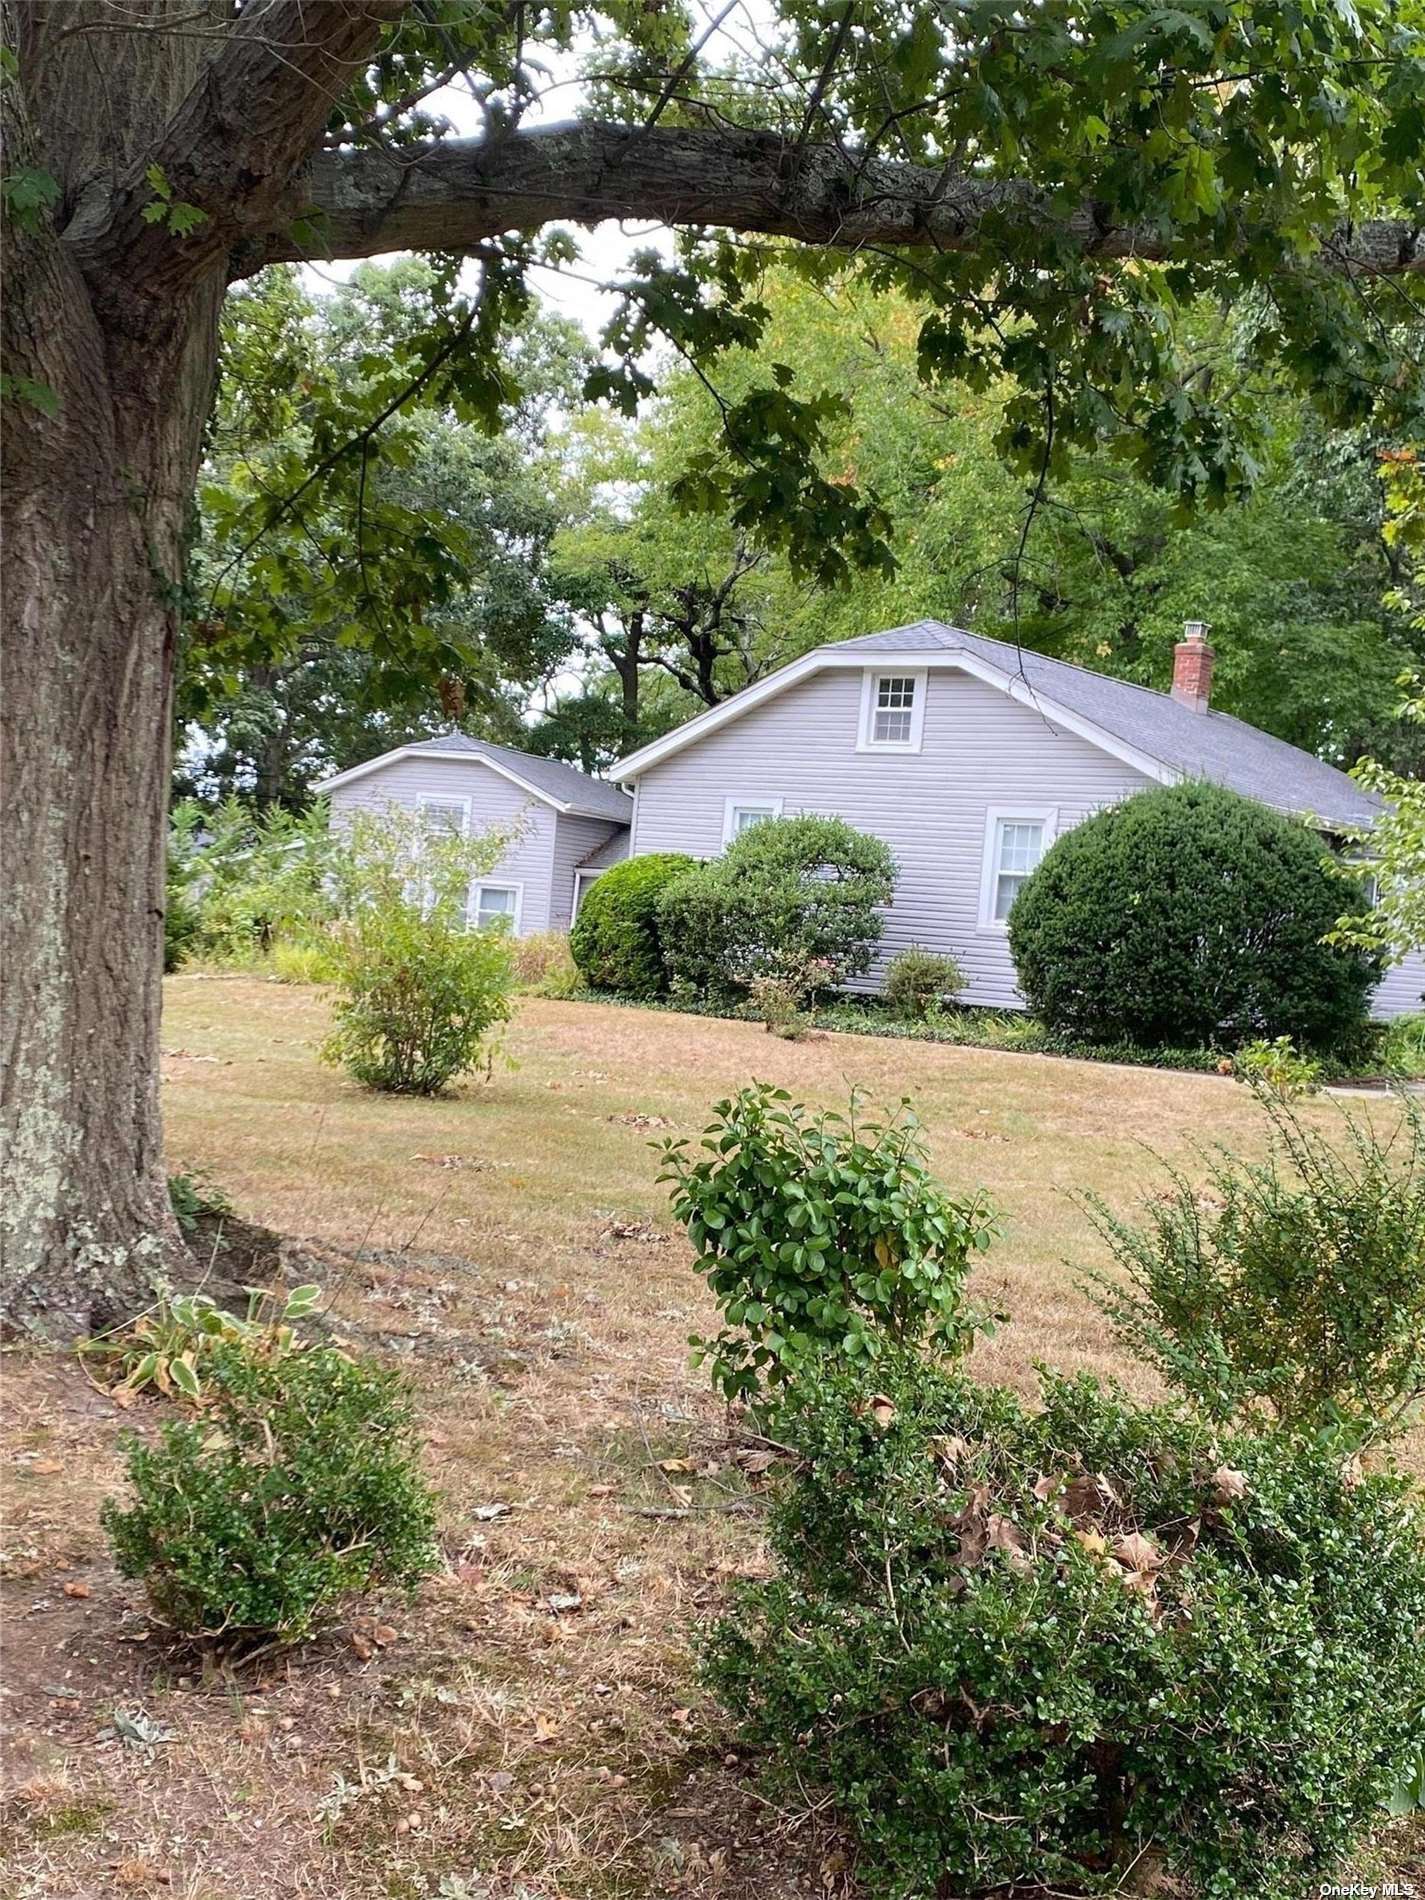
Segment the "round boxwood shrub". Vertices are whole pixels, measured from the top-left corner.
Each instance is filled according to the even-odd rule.
[[[582,976],[591,986],[645,999],[665,992],[668,980],[660,940],[657,903],[666,885],[692,869],[696,860],[683,854],[665,853],[634,857],[605,870],[584,897],[570,935],[570,950]]]
[[[409,1390],[397,1375],[324,1346],[272,1356],[225,1344],[205,1360],[204,1409],[198,1421],[165,1423],[156,1445],[131,1439],[126,1450],[133,1503],[106,1502],[102,1517],[121,1575],[143,1581],[156,1615],[179,1635],[217,1638],[239,1647],[262,1639],[303,1640],[331,1620],[348,1597],[376,1586],[411,1587],[436,1566],[435,1501],[419,1470],[419,1439]]]
[[[1235,1439],[1168,1408],[1145,1410],[1090,1380],[1046,1378],[1040,1408],[923,1363],[896,1371],[884,1360],[869,1373],[829,1370],[795,1379],[779,1408],[775,1437],[795,1455],[773,1503],[774,1574],[738,1584],[706,1653],[709,1679],[793,1801],[829,1797],[860,1843],[858,1871],[872,1900],[928,1900],[931,1895],[1169,1893],[1199,1900],[1265,1900],[1317,1891],[1357,1840],[1413,1785],[1425,1700],[1425,1525],[1406,1479],[1386,1473],[1357,1478],[1313,1443],[1278,1433]]]
[[[804,815],[760,821],[733,840],[721,858],[699,866],[668,886],[659,904],[659,925],[665,959],[672,978],[712,998],[727,998],[749,989],[760,977],[792,981],[806,994],[832,988],[868,969],[884,928],[883,912],[894,896],[897,864],[888,845],[837,817]]]
[[[1254,1038],[1288,1036],[1306,1047],[1325,1050],[1346,1046],[1363,1030],[1378,966],[1369,954],[1322,943],[1348,901],[1364,901],[1325,868],[1323,841],[1307,827],[1234,792],[1201,782],[1142,792],[1090,818],[1056,840],[1013,904],[1008,929],[1019,985],[1030,1008],[1055,1032],[1087,1041],[1234,1048]]]

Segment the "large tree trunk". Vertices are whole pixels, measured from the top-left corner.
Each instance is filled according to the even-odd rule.
[[[196,287],[181,307],[145,313],[135,335],[116,336],[98,322],[78,273],[61,273],[62,297],[11,338],[10,362],[56,393],[58,416],[8,405],[4,529],[9,599],[3,721],[8,841],[4,937],[3,1125],[6,1146],[4,1307],[10,1319],[61,1332],[144,1303],[154,1274],[178,1246],[167,1202],[158,1113],[158,1028],[172,684],[184,534],[214,370],[221,274]]]
[[[234,250],[292,216],[291,183],[341,93],[406,0],[358,0],[312,8],[303,1],[137,0],[126,12],[67,0],[3,0],[5,44],[19,66],[0,90],[8,168],[53,180],[54,204],[8,222],[3,340],[12,393],[2,406],[7,617],[2,741],[6,807],[3,1039],[0,1311],[9,1322],[59,1334],[135,1309],[183,1252],[167,1199],[158,1110],[160,977],[173,672],[184,571],[185,531],[214,381],[218,316]],[[199,212],[189,234],[152,215],[158,178],[167,197]]]

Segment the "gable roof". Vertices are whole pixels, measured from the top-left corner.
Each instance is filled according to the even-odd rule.
[[[633,799],[616,786],[590,776],[562,761],[533,755],[520,750],[456,733],[398,747],[319,782],[313,789],[321,794],[353,781],[378,768],[405,757],[476,758],[559,812],[604,819],[627,826],[632,820]]]
[[[1164,783],[1203,777],[1288,813],[1319,819],[1327,828],[1371,825],[1380,812],[1380,801],[1337,768],[1224,712],[1195,712],[1164,693],[936,621],[926,620],[818,648],[619,763],[614,773],[621,781],[635,779],[663,758],[814,672],[888,662],[963,670],[994,684],[1041,715],[1048,727],[1070,729]]]

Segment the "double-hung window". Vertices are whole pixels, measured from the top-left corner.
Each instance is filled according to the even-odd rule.
[[[782,816],[783,802],[780,798],[750,798],[730,798],[725,801],[723,835],[723,845],[729,844],[756,824]]]
[[[920,750],[927,676],[922,672],[895,671],[865,674],[862,698],[860,749],[865,750],[915,752]]]
[[[1021,810],[993,809],[987,814],[981,892],[981,926],[989,929],[1004,929],[1019,892],[1038,865],[1055,834],[1057,811],[1046,808]]]
[[[466,801],[457,799],[447,800],[434,797],[420,799],[419,809],[423,824],[432,834],[451,834],[462,837],[467,829],[468,805]]]
[[[476,927],[482,929],[494,927],[503,928],[513,934],[517,931],[520,902],[520,887],[481,881],[472,888],[471,917]]]

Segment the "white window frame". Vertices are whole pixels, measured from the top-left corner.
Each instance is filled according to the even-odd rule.
[[[767,818],[780,818],[783,814],[783,799],[779,797],[767,797],[755,795],[736,796],[725,799],[722,835],[722,843],[725,848],[738,834],[735,828],[735,814],[740,811],[756,810]]]
[[[983,847],[979,911],[979,930],[1002,936],[1007,934],[1008,920],[994,917],[995,897],[1000,872],[998,863],[1000,827],[1007,824],[1038,824],[1043,827],[1041,861],[1058,835],[1059,807],[1014,805],[989,807],[986,812]]]
[[[510,914],[510,936],[520,935],[524,889],[523,882],[492,876],[472,880],[467,903],[467,923],[472,930],[481,928],[479,912],[481,894],[487,889],[508,890],[514,893],[514,907]]]
[[[926,670],[904,667],[888,667],[878,670],[867,670],[863,675],[857,751],[864,752],[909,754],[921,752],[928,676]],[[874,736],[874,722],[880,683],[888,679],[908,679],[913,682],[914,696],[911,711],[911,730],[909,739],[904,741],[877,740]]]
[[[418,796],[416,804],[417,813],[423,815],[428,807],[433,806],[460,807],[462,812],[460,836],[469,837],[471,810],[471,799],[467,796],[430,793]]]

